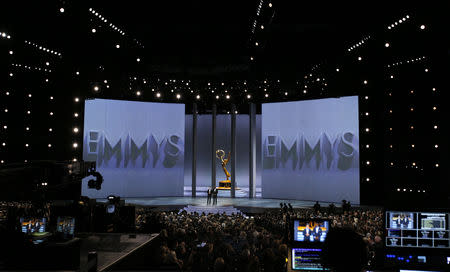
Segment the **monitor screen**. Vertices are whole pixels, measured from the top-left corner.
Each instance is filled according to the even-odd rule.
[[[294,241],[301,242],[324,242],[326,236],[329,229],[329,222],[321,220],[294,220],[294,232],[293,237]]]
[[[65,238],[71,238],[74,236],[75,224],[75,218],[71,217],[58,217],[57,220],[57,226],[56,231],[60,233],[62,233]]]
[[[21,230],[22,232],[27,234],[42,233],[46,232],[46,225],[47,221],[46,218],[38,218],[30,217],[28,218],[20,218]]]
[[[433,248],[450,248],[449,229],[449,213],[429,212],[415,212],[393,211],[386,211],[386,246],[391,247],[410,247]]]
[[[292,269],[295,270],[318,271],[328,271],[328,269],[323,268],[321,264],[321,257],[322,249],[316,248],[292,248]]]

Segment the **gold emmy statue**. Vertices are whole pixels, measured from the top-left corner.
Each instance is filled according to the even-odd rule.
[[[220,149],[216,151],[216,157],[221,160],[223,170],[226,176],[226,180],[219,181],[219,187],[217,187],[217,189],[222,190],[231,190],[231,182],[229,178],[230,178],[231,174],[227,171],[226,166],[230,160],[231,152],[229,152],[227,157],[228,158],[224,159],[225,155],[225,151]]]

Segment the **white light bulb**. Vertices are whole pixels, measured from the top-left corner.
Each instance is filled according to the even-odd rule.
[[[73,143],[73,147],[76,148],[78,147],[78,144],[77,143]]]
[[[60,11],[62,13],[64,13],[65,9],[64,8],[60,8],[59,12]]]
[[[96,29],[94,28],[93,27],[91,31],[93,32],[91,33],[96,33]]]
[[[80,130],[76,127],[74,127],[73,130],[74,133],[78,133],[79,131]]]

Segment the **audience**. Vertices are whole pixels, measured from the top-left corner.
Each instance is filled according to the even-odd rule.
[[[267,212],[248,217],[242,215],[194,214],[170,212],[156,212],[143,208],[137,209],[137,228],[143,232],[159,232],[162,243],[162,264],[175,265],[184,271],[285,271],[287,263],[290,220],[292,218],[323,218],[329,220],[332,228],[337,230],[330,231],[330,237],[327,241],[330,245],[329,254],[341,253],[334,244],[339,243],[343,249],[353,245],[360,254],[354,256],[355,267],[350,267],[344,270],[339,266],[338,259],[330,258],[326,259],[326,264],[337,271],[356,271],[362,266],[376,262],[378,249],[382,247],[382,209],[356,209],[350,210],[347,204],[343,212],[335,213],[335,205],[330,205],[327,212],[317,209],[294,209],[284,203],[280,203],[280,210],[273,212]],[[335,238],[342,232],[346,238]],[[368,250],[370,258],[366,257]],[[345,252],[349,254],[354,254],[350,251]]]

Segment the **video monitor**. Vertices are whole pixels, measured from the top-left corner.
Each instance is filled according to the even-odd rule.
[[[393,211],[386,211],[386,246],[391,247],[409,247],[432,248],[450,248],[449,223],[449,213],[435,212],[415,212]]]
[[[329,271],[326,269],[321,265],[321,259],[322,249],[318,248],[292,248],[292,270],[307,271]]]
[[[319,243],[324,242],[329,229],[329,222],[325,220],[311,220],[294,220],[294,228],[293,237],[294,241],[298,242],[313,243]]]
[[[46,231],[46,226],[47,222],[46,218],[35,218],[33,217],[23,218],[24,217],[20,218],[21,230],[23,233],[30,234],[45,233]]]
[[[57,224],[56,231],[62,234],[64,238],[73,238],[75,230],[75,218],[71,217],[58,217],[57,220]]]

